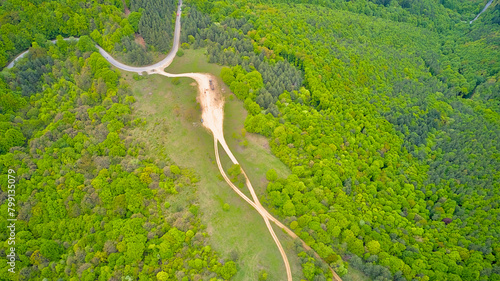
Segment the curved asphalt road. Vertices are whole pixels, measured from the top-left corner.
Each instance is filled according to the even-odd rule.
[[[177,52],[179,47],[181,23],[180,24],[181,10],[182,0],[179,0],[175,25],[174,38],[173,44],[172,48],[166,57],[161,61],[152,65],[139,67],[135,67],[126,65],[116,60],[108,53],[102,48],[98,45],[95,46],[98,48],[100,54],[114,66],[122,70],[133,72],[140,74],[144,72],[150,73],[154,73],[158,70],[162,70],[168,66],[173,60]],[[12,68],[17,61],[25,56],[30,50],[26,50],[15,58],[13,61],[8,64],[6,68]],[[71,38],[64,38],[65,41],[72,40],[78,40],[79,38]],[[54,43],[58,40],[53,40],[50,42]]]
[[[13,67],[15,63],[16,62],[20,59],[24,57],[29,51],[29,49],[20,54],[12,61],[4,68],[6,68],[8,69]],[[75,40],[79,40],[79,38],[70,37],[68,38],[64,38],[62,39],[66,41]],[[54,44],[55,44],[57,40],[58,39],[55,39],[50,41]]]
[[[179,2],[175,24],[174,38],[173,45],[171,50],[165,58],[161,61],[152,65],[147,66],[137,67],[129,66],[115,60],[112,56],[99,46],[97,44],[96,46],[99,50],[100,54],[113,65],[118,68],[126,71],[133,72],[140,74],[144,72],[151,73],[155,73],[156,71],[165,69],[173,60],[178,50],[180,39],[180,30],[181,24],[180,24],[182,0],[179,0]]]
[[[492,4],[493,0],[490,0],[485,6],[483,9],[474,19],[470,21],[470,25],[471,24],[478,19],[481,14],[485,12],[488,7]]]

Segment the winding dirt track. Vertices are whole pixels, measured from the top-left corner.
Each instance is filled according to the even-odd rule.
[[[292,231],[269,213],[261,204],[248,177],[242,168],[241,169],[243,175],[245,176],[246,184],[251,194],[253,201],[249,198],[237,187],[233,184],[227,176],[221,164],[218,148],[219,143],[231,160],[233,164],[239,164],[236,158],[226,143],[223,132],[223,111],[224,101],[218,92],[210,90],[210,80],[217,81],[210,74],[196,73],[170,74],[161,70],[157,70],[155,73],[169,77],[188,77],[194,79],[198,84],[200,97],[199,99],[202,110],[203,126],[212,132],[214,139],[214,148],[217,164],[220,172],[224,179],[228,184],[238,195],[255,209],[256,209],[263,218],[267,227],[279,250],[284,262],[288,281],[292,281],[292,276],[290,266],[285,252],[276,234],[269,221],[273,222],[293,238],[301,241],[304,248],[308,250],[312,249]],[[330,268],[329,268],[335,280],[341,281],[340,277]],[[317,258],[321,257],[315,253]]]
[[[200,96],[200,102],[202,110],[203,126],[212,132],[214,139],[214,149],[218,167],[220,172],[225,180],[236,193],[259,212],[263,218],[268,229],[279,250],[284,262],[288,281],[292,281],[291,269],[285,252],[276,234],[269,221],[270,219],[281,227],[285,227],[279,221],[270,215],[260,203],[250,182],[246,174],[242,171],[246,179],[246,183],[254,200],[250,200],[243,192],[230,181],[222,167],[218,150],[219,142],[231,160],[235,164],[239,164],[237,160],[227,145],[223,133],[223,107],[224,103],[218,92],[211,91],[209,81],[216,81],[210,74],[194,73],[170,74],[158,69],[155,73],[169,77],[188,77],[194,79],[198,84]],[[290,233],[297,237],[290,229]]]

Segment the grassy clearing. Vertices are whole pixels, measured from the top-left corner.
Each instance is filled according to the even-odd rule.
[[[256,134],[245,132],[245,137],[242,136],[242,131],[247,114],[242,101],[238,100],[230,91],[226,85],[219,81],[219,85],[223,93],[225,93],[224,122],[224,132],[226,141],[229,147],[248,176],[261,202],[265,205],[266,186],[268,182],[265,177],[265,173],[270,169],[275,169],[280,177],[286,177],[292,173],[286,165],[273,155],[270,151],[269,141],[264,136]],[[279,229],[273,225],[275,231],[278,235],[287,253],[292,269],[294,276],[302,276],[302,272],[296,251],[292,250],[294,247],[293,241]],[[367,281],[371,279],[358,270],[351,267],[346,277],[354,281]],[[219,145],[219,152],[221,156],[221,161],[226,172],[232,163],[229,158]],[[241,190],[251,199],[251,196],[246,187]],[[210,72],[202,67],[197,68],[202,72]],[[242,144],[244,140],[248,140],[248,146],[243,146]],[[205,57],[200,55],[200,59]]]
[[[170,66],[165,69],[166,72],[173,73],[184,73],[191,72],[210,73],[219,76],[222,67],[215,64],[210,64],[207,62],[206,49],[199,49],[195,50],[191,49],[186,49],[188,50],[183,50],[184,54],[182,57],[176,56]]]
[[[224,257],[237,258],[238,273],[232,280],[257,280],[259,271],[264,268],[269,274],[268,280],[285,280],[285,270],[280,254],[261,217],[254,209],[235,194],[220,177],[215,161],[212,135],[200,125],[201,114],[199,106],[196,101],[197,91],[193,80],[181,77],[179,85],[173,85],[170,78],[154,75],[139,81],[131,80],[132,74],[125,74],[136,99],[136,114],[146,120],[147,124],[133,133],[132,138],[146,142],[150,154],[167,159],[167,155],[180,167],[194,169],[201,179],[198,185],[198,193],[202,222],[210,236],[210,244]],[[202,50],[187,50],[182,58],[177,57],[167,70],[173,73],[190,72],[203,72],[219,75],[221,67],[207,63]],[[248,152],[256,159],[269,156],[258,154],[265,150],[258,142],[251,140],[247,149],[237,152],[228,135],[233,132],[227,131],[226,136],[236,156],[253,182],[274,162],[269,160],[264,163],[243,159]],[[293,249],[293,241],[284,235],[281,230],[276,229],[287,252],[294,274],[294,280],[300,280],[302,276],[300,264]],[[237,127],[236,121],[230,119],[231,114],[238,115],[237,110],[244,110],[240,104],[230,102],[227,109],[226,121],[230,124],[224,128],[230,130]],[[226,202],[230,207],[227,212],[222,209]],[[241,127],[244,119],[238,119]]]
[[[242,137],[242,131],[247,113],[243,106],[243,102],[235,98],[227,98],[224,110],[225,114],[224,131],[228,145],[235,156],[247,174],[260,200],[264,199],[268,182],[265,176],[266,172],[270,169],[275,169],[280,177],[286,177],[291,174],[289,168],[277,158],[271,154],[268,141],[265,137],[259,135],[246,132],[244,137]],[[243,140],[247,140],[248,144],[246,147],[241,144]]]

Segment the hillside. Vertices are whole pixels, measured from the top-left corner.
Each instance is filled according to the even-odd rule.
[[[0,233],[1,280],[285,280],[335,280],[337,274],[344,280],[500,280],[500,2],[481,0],[291,0],[195,0],[23,1],[5,0],[0,5],[0,68],[28,49],[26,55],[0,73],[0,227],[10,230]]]
[[[285,4],[281,1],[239,1],[237,5],[222,1],[190,1],[216,24],[192,33],[195,45],[208,45],[210,61],[233,66],[222,70],[221,76],[252,113],[245,122],[245,129],[270,137],[272,150],[292,171],[292,175],[268,184],[268,205],[290,223],[291,227],[326,260],[335,261],[338,255],[373,278],[417,280],[494,280],[499,277],[498,205],[499,199],[499,94],[498,5],[493,4],[488,12],[471,25],[463,20],[474,16],[463,8],[466,3],[449,1],[444,6],[433,1],[392,1],[390,5],[360,1],[296,1]],[[321,271],[305,275],[309,280]]]

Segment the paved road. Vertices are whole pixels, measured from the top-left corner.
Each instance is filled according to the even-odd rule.
[[[179,0],[179,2],[175,24],[174,37],[172,48],[166,57],[161,61],[152,65],[147,66],[137,67],[129,66],[115,60],[112,56],[99,46],[95,45],[99,50],[100,54],[105,58],[113,65],[119,69],[131,72],[135,72],[141,74],[144,72],[150,73],[151,74],[164,69],[172,62],[177,52],[179,47],[181,26],[180,20],[181,16],[181,10],[182,0]]]
[[[492,4],[493,0],[490,0],[483,9],[474,19],[470,21],[470,25],[471,24],[478,19],[481,14],[485,12],[488,7]]]
[[[180,20],[181,16],[181,10],[182,0],[179,0],[179,2],[175,24],[174,37],[173,44],[172,48],[168,54],[163,60],[152,65],[139,67],[129,66],[122,63],[116,60],[108,53],[98,45],[95,46],[98,48],[100,54],[113,65],[119,69],[140,74],[144,72],[150,73],[154,73],[158,70],[162,70],[171,64],[177,52],[179,47],[181,26]],[[16,57],[12,62],[8,64],[6,68],[12,68],[14,65],[14,63],[26,55],[29,51],[29,49]],[[80,38],[64,38],[64,40],[77,40]],[[50,42],[54,43],[58,40],[53,40]]]
[[[12,61],[5,67],[8,68],[12,68],[17,61],[25,56],[29,51],[28,49],[20,54]],[[79,40],[79,38],[70,37],[68,38],[67,38],[62,39],[66,41],[75,40]],[[55,44],[57,40],[56,38],[55,40],[51,40],[52,43]]]

